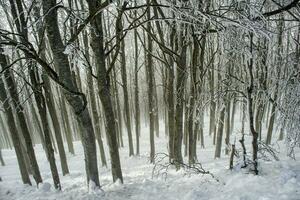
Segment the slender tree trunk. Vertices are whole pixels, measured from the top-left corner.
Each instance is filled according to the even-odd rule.
[[[204,120],[203,122],[204,118],[204,114],[202,112],[200,116],[200,122],[201,120],[200,125],[199,136],[200,140],[200,144],[201,148],[205,148],[204,135],[203,127],[204,125]],[[196,147],[195,145],[195,149],[196,151]],[[196,157],[196,154],[195,155]]]
[[[112,87],[115,94],[114,97],[115,105],[115,109],[114,109],[117,116],[116,117],[117,120],[116,121],[117,125],[116,130],[118,130],[117,133],[118,136],[117,137],[119,141],[119,146],[124,147],[123,136],[123,128],[122,117],[122,113],[120,103],[119,94],[117,85],[117,81],[116,72],[114,68],[113,71],[113,80]]]
[[[2,155],[2,151],[0,147],[0,160],[1,166],[5,166],[5,163]]]
[[[221,157],[222,141],[223,135],[223,131],[225,115],[225,106],[221,105],[222,107],[220,111],[220,116],[219,116],[217,132],[216,141],[215,158],[219,158]]]
[[[62,137],[62,133],[60,125],[56,111],[55,104],[53,97],[53,92],[52,94],[51,88],[50,81],[46,74],[44,74],[43,77],[44,84],[45,98],[50,116],[52,120],[54,129],[55,136],[57,144],[59,154],[60,158],[63,175],[69,174],[69,171],[64,146]]]
[[[9,101],[7,101],[8,96],[7,96],[3,81],[1,77],[0,78],[0,99],[3,105],[4,111],[5,109],[5,114],[7,118],[7,122],[9,129],[11,137],[16,154],[20,172],[23,183],[31,185],[31,183],[22,152],[20,139],[18,133],[17,129],[12,110],[11,106],[9,105]],[[4,54],[0,54],[0,58],[3,59],[3,55]],[[1,50],[0,48],[1,52],[2,53],[2,48]]]
[[[189,163],[190,165],[195,163],[194,147],[196,142],[194,136],[194,132],[193,128],[194,122],[194,114],[195,104],[195,100],[197,97],[196,89],[197,87],[197,70],[199,51],[199,47],[198,42],[196,38],[194,38],[194,44],[192,58],[191,72],[190,91],[190,95],[189,108],[188,106],[189,112],[188,117],[187,122],[188,120],[188,128],[189,148]]]
[[[174,145],[175,125],[175,110],[174,91],[174,78],[175,78],[173,65],[174,63],[171,57],[170,58],[170,67],[168,73],[168,84],[167,82],[168,87],[167,92],[168,92],[167,96],[168,108],[168,121],[169,127],[168,125],[169,134],[168,132],[169,138],[169,144],[168,146],[169,150],[169,154],[170,160],[174,159]],[[175,30],[172,30],[170,42],[171,43],[173,42],[175,33],[174,34]]]
[[[100,152],[100,157],[102,165],[103,166],[107,166],[106,158],[103,143],[101,129],[101,122],[98,114],[96,97],[95,92],[95,87],[92,74],[92,67],[87,73],[87,81],[89,90],[89,94],[91,107],[92,112],[91,113],[92,116],[95,133],[95,134],[98,144]],[[83,40],[85,48],[85,53],[87,58],[89,59],[90,55],[89,53],[88,38],[86,32],[83,37]]]
[[[32,69],[37,67],[33,65],[35,64],[33,63],[32,62],[29,71],[30,69],[30,76],[34,89],[34,94],[38,109],[42,124],[45,140],[47,151],[47,157],[49,161],[50,165],[50,169],[51,171],[55,189],[61,190],[61,186],[58,173],[57,167],[55,161],[55,157],[51,139],[50,134],[50,128],[47,117],[47,112],[45,99],[43,95],[43,94],[40,82],[39,84],[35,75],[36,72]],[[65,168],[62,169],[65,170]]]
[[[216,103],[214,99],[214,86],[215,88],[214,81],[214,70],[213,68],[210,72],[210,102],[211,100],[210,105],[210,116],[209,129],[209,133],[210,137],[212,134],[214,137],[216,129],[215,122]]]
[[[253,137],[252,142],[253,154],[252,158],[254,166],[254,172],[257,176],[258,172],[258,168],[257,170],[258,164],[257,160],[258,148],[258,134],[255,129],[254,126],[253,106],[253,93],[254,85],[253,66],[253,59],[251,56],[250,61],[248,64],[248,70],[250,77],[250,85],[247,89],[248,110],[250,131]],[[250,49],[251,55],[253,52],[253,35],[254,34],[250,33]]]
[[[9,94],[12,99],[12,103],[16,110],[17,111],[16,116],[19,121],[21,130],[25,141],[26,148],[26,152],[30,160],[30,165],[33,175],[34,178],[37,185],[42,182],[41,174],[40,173],[35,154],[33,146],[28,127],[26,123],[26,121],[23,108],[19,100],[17,89],[12,77],[11,70],[5,70],[4,73],[4,77],[7,85],[8,91]],[[2,69],[8,65],[6,58],[2,53],[2,49],[0,47],[0,59],[1,67]],[[13,129],[12,131],[16,131],[11,126],[10,129]],[[12,134],[17,135],[17,131]]]
[[[230,118],[231,104],[230,100],[229,95],[227,95],[226,104],[225,113],[226,111],[225,122],[225,145],[226,145],[225,149],[225,153],[227,156],[230,150]]]
[[[152,40],[150,35],[151,29],[151,24],[147,23],[147,50],[148,51],[146,57],[146,74],[148,78],[148,110],[149,114],[150,132],[150,162],[153,163],[155,162],[154,158],[155,154],[154,133],[155,129],[155,115],[154,94],[154,75],[152,55],[153,47]],[[147,18],[150,19],[151,17],[151,13],[150,6],[148,8],[147,14]],[[150,1],[151,0],[147,0],[147,4],[150,5]]]
[[[159,103],[158,101],[157,90],[155,78],[155,75],[153,75],[153,86],[154,98],[153,96],[154,102],[154,109],[155,113],[154,116],[155,120],[153,121],[155,121],[154,125],[155,127],[155,131],[156,137],[159,137],[159,113],[158,109],[159,111],[158,103]],[[153,69],[153,74],[154,72],[154,67]]]
[[[124,40],[122,40],[121,43],[121,69],[122,81],[122,85],[124,97],[124,107],[126,120],[125,120],[128,136],[129,152],[129,156],[130,156],[134,155],[133,140],[132,141],[131,118],[130,113],[129,100],[127,84],[127,80],[126,63],[125,44]]]
[[[272,105],[271,112],[271,116],[269,122],[267,133],[266,144],[271,144],[271,141],[273,133],[273,129],[275,121],[275,116],[276,112],[275,114],[276,107],[273,103]]]
[[[235,95],[233,95],[232,102],[232,107],[230,119],[230,135],[232,135],[234,128],[235,116],[236,112],[236,108],[237,102],[236,104],[236,99]]]
[[[50,80],[47,75],[46,72],[43,72],[42,77],[42,79],[44,83],[43,87],[45,92],[45,98],[49,113],[53,124],[56,141],[60,158],[62,173],[63,171],[63,175],[69,174],[69,170],[64,146],[63,141],[62,134],[62,130],[59,122],[55,105],[55,101],[53,95],[53,93]],[[42,50],[41,55],[41,57],[46,61],[46,57],[44,49],[45,49],[46,46],[42,35],[43,30],[38,30],[39,38],[42,45],[43,52]],[[35,73],[36,72],[32,71],[32,78],[34,82],[35,80]],[[41,94],[36,94],[39,95],[43,95]]]
[[[283,65],[283,60],[282,56],[283,52],[283,37],[284,25],[284,21],[283,14],[280,14],[280,18],[281,20],[278,25],[279,32],[278,37],[277,49],[276,56],[276,60],[275,58],[276,64],[276,68],[275,73],[276,71],[277,80],[275,80],[275,89],[273,97],[273,99],[276,103],[278,96],[279,81],[281,77],[281,69],[284,64]],[[271,116],[269,121],[267,135],[266,144],[270,144],[271,142],[275,120],[276,112],[276,106],[273,102],[271,109]]]
[[[5,143],[5,147],[12,149],[12,148],[11,142],[12,144],[11,139],[9,136],[9,132],[7,128],[4,123],[4,119],[3,119],[4,117],[0,115],[0,127],[2,130],[3,135],[2,133]]]
[[[19,136],[17,127],[16,126],[17,122],[16,124],[13,113],[13,110],[11,106],[7,100],[8,99],[8,95],[7,95],[3,79],[4,77],[6,81],[6,76],[2,77],[0,77],[0,101],[2,102],[5,113],[7,119],[7,123],[10,133],[13,144],[16,154],[20,172],[23,183],[31,185],[31,183],[24,158],[23,155],[21,146],[22,146]],[[3,50],[4,49],[0,48],[0,64],[1,69],[2,69],[7,66],[7,63],[6,58],[3,54]],[[6,70],[3,74],[9,75],[10,71]],[[9,87],[12,89],[13,85]],[[10,88],[9,91],[13,91]]]
[[[73,144],[72,130],[71,128],[69,116],[67,111],[66,104],[65,100],[63,98],[63,94],[59,94],[61,95],[58,95],[61,111],[63,123],[64,127],[65,135],[68,147],[68,151],[72,154],[73,154],[74,156],[75,152]]]
[[[140,147],[139,143],[140,131],[140,115],[139,96],[139,89],[138,74],[139,70],[138,61],[138,44],[137,31],[135,28],[134,32],[134,36],[135,52],[135,59],[134,82],[134,89],[135,115],[135,124],[136,142],[136,155],[139,155],[140,151],[139,152]],[[138,13],[135,13],[135,17],[137,14]]]

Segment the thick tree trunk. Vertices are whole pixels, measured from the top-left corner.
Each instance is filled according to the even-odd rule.
[[[96,186],[100,186],[98,174],[97,160],[95,139],[94,132],[91,119],[87,108],[82,98],[85,98],[84,94],[81,94],[81,96],[72,94],[68,91],[65,91],[65,96],[67,100],[73,109],[77,119],[79,127],[81,127],[82,142],[84,148],[85,160],[88,182],[93,181]],[[74,92],[78,92],[75,82],[72,78],[69,62],[66,54],[64,54],[65,48],[62,42],[60,35],[57,18],[57,10],[52,8],[56,5],[56,0],[43,0],[43,10],[45,17],[45,22],[47,31],[47,35],[49,40],[50,46],[53,53],[54,63],[58,68],[60,79],[65,86],[70,90]]]
[[[91,46],[94,52],[97,69],[98,85],[100,98],[103,106],[103,109],[106,121],[107,140],[109,145],[111,161],[111,165],[113,180],[115,183],[118,179],[123,183],[123,178],[122,174],[117,141],[117,137],[115,116],[113,107],[113,103],[111,97],[109,76],[108,72],[106,68],[105,60],[104,43],[102,21],[102,17],[100,12],[91,22]],[[87,0],[89,8],[89,13],[94,13],[96,8],[99,6],[100,2],[93,0]]]
[[[184,91],[186,75],[186,54],[187,46],[185,45],[184,44],[181,50],[181,54],[179,60],[177,61],[176,72],[177,76],[176,91],[176,95],[177,99],[176,104],[175,120],[175,124],[174,147],[174,157],[175,163],[177,168],[180,168],[179,163],[182,163],[182,148],[183,128],[183,117],[184,95]]]

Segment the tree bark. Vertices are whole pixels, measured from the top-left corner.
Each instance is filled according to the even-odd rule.
[[[215,158],[220,158],[221,156],[222,139],[223,135],[223,131],[225,115],[225,106],[223,105],[221,105],[222,107],[220,111],[220,116],[219,116],[217,132],[216,139],[216,145],[215,154]]]
[[[5,164],[2,154],[2,149],[0,147],[0,160],[1,166],[5,166]]]
[[[193,127],[194,123],[194,117],[195,101],[197,97],[197,91],[196,93],[197,83],[197,70],[199,51],[199,47],[198,42],[196,38],[194,38],[194,44],[192,58],[191,72],[190,91],[190,96],[188,110],[189,108],[188,120],[188,128],[189,148],[189,163],[190,165],[195,163],[195,156],[193,152],[195,147],[194,146],[196,142],[195,140],[194,142],[194,131]]]
[[[91,113],[92,116],[95,133],[97,140],[100,152],[100,157],[102,165],[103,166],[107,166],[106,158],[103,143],[101,129],[101,123],[98,112],[97,108],[97,104],[95,92],[95,87],[93,78],[92,73],[92,68],[88,70],[87,75],[87,79],[89,91],[90,103],[92,112]],[[90,56],[89,52],[88,39],[86,32],[83,37],[84,46],[85,48],[85,53],[88,60]]]
[[[148,110],[149,114],[150,132],[150,162],[153,163],[155,162],[154,158],[155,154],[154,133],[155,129],[155,115],[154,94],[154,75],[152,55],[153,47],[152,40],[150,35],[151,29],[151,24],[147,23],[147,51],[146,60],[146,74],[148,78]],[[147,0],[148,7],[147,14],[147,18],[149,19],[151,18],[150,1],[151,0]]]
[[[121,68],[122,84],[124,99],[124,104],[125,116],[126,120],[125,120],[127,131],[128,136],[129,152],[129,156],[135,155],[134,154],[133,142],[132,138],[131,121],[130,109],[129,104],[129,100],[127,82],[126,61],[125,47],[125,43],[123,39],[121,42]]]
[[[14,147],[16,154],[20,172],[23,183],[31,185],[31,183],[22,152],[20,139],[18,133],[17,129],[12,110],[11,106],[9,105],[9,101],[7,101],[8,96],[7,96],[6,92],[2,78],[0,78],[0,99],[3,104],[3,107],[5,111],[5,114],[7,118],[7,122],[9,129],[11,137]]]
[[[37,185],[42,182],[41,174],[40,173],[36,158],[35,153],[30,135],[28,127],[26,123],[25,115],[24,114],[22,105],[21,105],[19,100],[17,88],[12,78],[11,70],[9,69],[4,71],[4,75],[5,81],[7,85],[9,95],[11,98],[13,106],[15,107],[17,112],[16,116],[19,121],[21,130],[25,141],[26,148],[26,152],[30,160],[30,166],[32,170],[33,176]],[[2,69],[8,65],[5,55],[2,54],[2,50],[0,47],[0,61],[1,67]],[[14,136],[18,134],[17,133],[15,129],[10,124],[10,129],[12,129]],[[11,110],[10,105],[7,109]],[[17,138],[15,138],[15,140],[20,140]],[[16,145],[19,145],[17,141]],[[13,111],[8,111],[11,112]],[[10,118],[9,121],[11,120]]]
[[[43,0],[43,10],[45,17],[45,21],[47,33],[48,38],[53,55],[55,65],[58,66],[59,76],[60,74],[60,79],[67,88],[73,92],[68,91],[64,91],[67,100],[73,109],[74,113],[75,113],[78,124],[81,129],[82,141],[84,150],[86,169],[87,173],[88,181],[93,181],[96,186],[100,186],[98,174],[97,160],[95,139],[94,132],[91,119],[87,108],[83,99],[85,95],[81,93],[81,96],[73,94],[78,92],[78,88],[76,87],[75,80],[73,80],[68,59],[66,54],[64,54],[65,48],[61,40],[57,18],[57,10],[52,8],[56,5],[56,0]]]
[[[42,88],[40,83],[38,83],[37,78],[35,75],[34,69],[32,69],[37,67],[33,65],[35,64],[31,62],[29,71],[30,69],[30,77],[32,84],[34,88],[34,94],[38,109],[39,114],[41,118],[42,125],[47,151],[46,150],[48,160],[50,164],[50,169],[51,171],[55,189],[61,190],[61,186],[58,173],[57,167],[55,161],[55,157],[51,139],[49,123],[47,117],[47,112],[45,99],[43,95]]]
[[[184,91],[186,75],[186,56],[187,46],[188,45],[184,44],[181,50],[181,54],[176,63],[177,63],[176,70],[177,77],[176,90],[176,96],[177,100],[176,103],[175,120],[175,124],[174,147],[174,159],[177,169],[180,167],[179,163],[182,163],[182,148],[183,128],[183,116],[184,96]],[[181,34],[182,40],[184,38]]]
[[[134,93],[135,111],[135,124],[136,142],[136,155],[139,155],[140,151],[139,152],[140,147],[139,143],[140,131],[140,115],[139,96],[139,89],[138,74],[139,70],[138,61],[138,44],[137,31],[135,28],[134,32],[134,36],[135,52],[135,60],[134,79]],[[137,16],[137,14],[135,11],[135,16]]]
[[[123,178],[122,174],[117,141],[117,137],[115,117],[113,106],[113,103],[111,97],[109,76],[108,72],[106,68],[105,60],[104,43],[102,22],[102,18],[101,13],[98,13],[90,23],[92,28],[91,31],[91,46],[93,50],[96,60],[95,58],[97,68],[97,72],[99,93],[100,97],[103,107],[106,123],[107,138],[110,150],[111,164],[112,174],[114,183],[118,179],[123,183]],[[95,0],[87,0],[89,8],[89,13],[94,13],[96,8],[101,4]]]

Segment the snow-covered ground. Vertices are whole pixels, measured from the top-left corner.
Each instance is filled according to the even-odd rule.
[[[152,177],[153,165],[149,163],[149,136],[148,128],[144,127],[141,134],[141,156],[128,157],[128,149],[126,137],[124,137],[125,147],[120,150],[120,154],[124,180],[124,184],[116,183],[112,183],[111,172],[109,168],[104,168],[99,166],[99,175],[102,188],[96,191],[89,191],[86,181],[82,146],[80,142],[74,142],[75,146],[76,156],[67,154],[70,174],[66,176],[60,176],[62,187],[62,191],[55,191],[52,185],[52,179],[47,160],[40,144],[35,146],[38,161],[44,182],[38,189],[36,186],[24,186],[21,181],[15,154],[13,150],[3,150],[3,155],[7,166],[0,167],[0,175],[3,180],[0,184],[0,200],[14,199],[34,200],[53,199],[96,199],[123,200],[127,199],[144,200],[157,200],[161,199],[166,200],[199,200],[197,199],[205,200],[209,199],[222,200],[300,200],[300,155],[299,150],[296,155],[297,161],[293,160],[287,157],[283,143],[279,143],[280,148],[279,161],[259,161],[260,176],[256,176],[245,170],[240,170],[236,169],[232,171],[228,170],[229,161],[229,157],[223,154],[221,159],[214,160],[214,148],[210,136],[205,136],[206,149],[197,148],[198,159],[205,169],[210,171],[220,181],[217,181],[208,175],[188,174],[181,170],[177,172],[173,169],[170,169],[167,176],[158,176]],[[156,153],[163,152],[167,153],[167,141],[162,130],[160,138],[155,138]],[[60,172],[60,164],[57,159],[57,165]],[[203,131],[207,134],[207,126]],[[108,159],[107,145],[106,147],[106,155]],[[249,144],[251,138],[246,138]],[[234,132],[238,133],[238,128]],[[163,129],[162,123],[160,128]],[[251,150],[249,146],[248,151]]]

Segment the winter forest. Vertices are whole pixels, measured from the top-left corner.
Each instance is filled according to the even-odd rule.
[[[193,200],[224,199],[249,200],[253,199],[300,200],[300,0],[0,0],[0,200],[13,199],[136,199]]]

